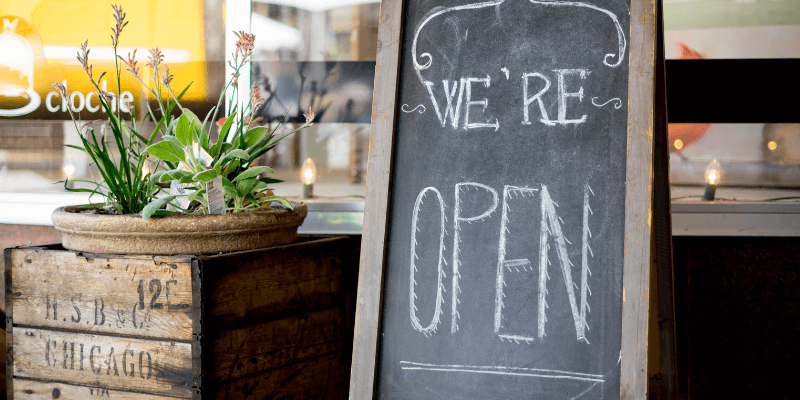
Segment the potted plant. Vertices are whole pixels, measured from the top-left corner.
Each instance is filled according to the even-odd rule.
[[[236,33],[239,39],[230,64],[235,71],[223,90],[218,103],[202,121],[191,111],[180,104],[188,86],[179,92],[172,87],[173,77],[158,48],[151,49],[147,65],[150,70],[151,82],[145,82],[141,77],[135,51],[125,59],[117,54],[120,34],[128,22],[120,6],[113,7],[115,23],[111,37],[115,54],[116,94],[103,91],[99,85],[105,71],[95,81],[89,57],[88,41],[82,44],[78,59],[90,80],[108,118],[101,127],[99,136],[90,124],[85,125],[70,111],[74,123],[81,133],[82,146],[69,146],[87,153],[103,179],[99,182],[78,181],[93,184],[95,188],[71,188],[65,179],[65,189],[101,196],[103,203],[58,208],[52,215],[54,225],[62,237],[62,246],[71,250],[118,254],[205,254],[265,247],[293,242],[297,237],[297,229],[307,214],[305,204],[293,204],[281,197],[273,195],[269,185],[281,181],[262,175],[275,172],[268,167],[257,165],[257,159],[276,146],[281,139],[312,124],[315,115],[312,109],[305,113],[306,123],[284,135],[277,135],[278,127],[272,128],[257,125],[259,121],[253,117],[263,101],[255,87],[247,104],[228,103],[230,115],[217,119],[226,91],[238,91],[238,78],[241,68],[249,62],[255,36],[242,32]],[[138,124],[133,106],[126,112],[110,103],[120,96],[120,76],[123,66],[148,90],[158,105],[156,110],[149,109]],[[66,98],[66,87],[56,82],[53,86]],[[151,173],[146,167],[149,158],[155,163]],[[219,128],[217,139],[213,139],[215,127]],[[152,130],[144,131],[147,126],[154,126]]]

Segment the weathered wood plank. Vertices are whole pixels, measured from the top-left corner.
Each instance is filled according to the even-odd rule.
[[[178,398],[163,396],[115,390],[101,387],[83,386],[52,382],[31,380],[18,378],[15,381],[14,400],[21,400],[47,399],[70,400],[80,400],[98,398],[106,398],[112,400],[175,400]]]
[[[255,389],[254,382],[266,382],[258,376],[280,371],[256,392],[255,398],[269,398],[277,393],[308,397],[339,398],[346,396],[352,319],[350,301],[355,292],[354,276],[357,272],[357,243],[349,238],[303,238],[295,244],[232,254],[201,257],[179,256],[174,257],[120,256],[70,252],[59,248],[36,247],[12,249],[7,252],[9,304],[24,310],[23,319],[7,319],[18,349],[9,349],[9,385],[15,383],[27,398],[52,398],[53,389],[59,389],[60,398],[92,398],[87,388],[98,389],[103,396],[127,399],[214,398],[221,381],[238,392],[234,398],[244,398]],[[317,379],[298,369],[297,365],[308,365],[335,358],[336,362],[310,369],[323,378]],[[163,290],[156,301],[162,301],[162,307],[149,310],[159,283],[149,283],[159,278]],[[282,386],[296,381],[299,374],[306,388],[295,392]],[[169,310],[175,299],[188,306],[181,310]],[[140,301],[145,305],[147,319],[139,320]],[[170,314],[159,314],[164,308],[183,318],[169,320]],[[133,316],[142,332],[133,329]]]
[[[13,393],[13,372],[11,367],[14,363],[13,350],[13,303],[9,301],[6,305],[5,311],[6,319],[6,389],[7,393]],[[9,249],[4,249],[4,269],[5,273],[4,278],[5,283],[4,287],[6,300],[11,298],[11,273],[10,273],[12,265],[11,260],[11,256],[13,249],[7,248]]]
[[[95,387],[142,392],[191,399],[193,391],[193,372],[192,345],[188,343],[161,341],[55,331],[20,327],[14,329],[14,356],[13,373],[15,377],[31,378],[44,380],[56,377],[62,381]]]
[[[141,337],[188,341],[192,339],[194,311],[191,263],[176,259],[132,258],[88,258],[64,251],[38,251],[34,249],[14,249],[11,258],[11,300],[15,310],[14,323],[20,325],[46,327],[100,333],[109,333]]]
[[[288,365],[342,350],[344,343],[343,333],[344,331],[342,310],[338,307],[317,311],[222,332],[213,341],[214,370],[213,375],[214,379],[220,382]]]
[[[630,12],[631,22],[628,97],[628,143],[626,176],[625,231],[623,287],[622,338],[620,396],[622,400],[646,398],[648,382],[647,371],[649,298],[652,220],[653,160],[653,145],[655,108],[656,10],[660,5],[660,0],[632,0]]]
[[[382,299],[388,216],[395,123],[396,119],[400,58],[402,40],[403,0],[382,0],[379,21],[378,42],[370,140],[367,173],[367,186],[358,290],[349,399],[368,399],[373,398],[379,341],[380,317]]]
[[[341,250],[353,248],[350,238],[338,237],[248,252],[241,252],[231,256],[199,257],[203,270],[203,291],[205,312],[204,323],[212,325],[241,326],[260,321],[277,313],[299,313],[309,309],[330,307],[342,301],[342,274],[357,268]]]
[[[220,400],[251,399],[277,400],[281,399],[304,400],[333,400],[342,399],[347,396],[347,389],[345,385],[346,370],[342,367],[344,355],[340,352],[258,374],[227,382],[218,387],[214,399]]]

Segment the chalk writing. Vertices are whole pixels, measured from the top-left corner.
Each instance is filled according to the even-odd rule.
[[[462,79],[462,86],[466,87],[465,123],[464,129],[489,128],[493,128],[496,132],[499,128],[499,124],[497,118],[493,123],[487,120],[485,123],[470,122],[470,108],[473,106],[482,106],[482,111],[485,111],[488,106],[488,101],[485,97],[483,100],[473,101],[472,98],[472,83],[482,83],[487,89],[490,87],[491,77],[487,74],[486,78],[467,78],[466,80]]]
[[[444,301],[443,294],[444,289],[443,280],[445,276],[444,265],[446,262],[444,258],[444,239],[446,232],[445,227],[446,219],[444,201],[439,191],[432,187],[422,190],[417,198],[414,208],[412,221],[410,275],[410,316],[414,329],[428,336],[437,329],[442,311],[442,305]],[[423,328],[416,315],[417,308],[415,304],[416,295],[415,290],[416,283],[415,274],[417,271],[416,261],[417,257],[416,252],[416,235],[419,230],[417,227],[418,219],[418,215],[425,196],[428,191],[435,193],[440,209],[440,216],[441,224],[437,273],[438,278],[435,311],[431,322],[428,326]]]
[[[451,128],[458,129],[463,108],[464,121],[463,130],[488,128],[498,132],[500,125],[498,117],[482,117],[483,122],[470,121],[470,109],[479,106],[484,114],[489,106],[488,99],[472,100],[473,83],[480,84],[486,89],[490,89],[491,77],[487,74],[485,78],[465,77],[458,79],[442,79],[442,85],[444,101],[440,103],[435,88],[436,84],[423,76],[422,72],[430,68],[433,63],[433,56],[427,52],[417,54],[419,36],[423,28],[436,17],[448,13],[467,10],[475,10],[490,7],[499,7],[505,0],[482,2],[440,9],[430,14],[416,27],[412,44],[411,52],[414,69],[422,86],[426,89],[441,127],[446,127],[449,118]],[[535,102],[541,116],[538,121],[547,126],[578,124],[586,122],[588,114],[583,114],[578,118],[567,118],[567,100],[574,97],[581,103],[585,93],[583,85],[578,86],[577,91],[568,91],[566,78],[571,75],[577,75],[581,81],[585,80],[590,71],[580,68],[562,68],[553,70],[556,74],[556,103],[558,107],[557,118],[553,121],[547,115],[544,97],[551,85],[551,80],[541,72],[531,71],[523,73],[521,83],[523,98],[522,125],[531,125],[529,106]],[[613,69],[621,64],[627,47],[627,40],[617,17],[612,11],[587,3],[563,1],[546,1],[528,0],[533,5],[574,7],[585,8],[601,12],[611,18],[617,33],[617,53],[607,53],[603,60],[603,64]],[[534,95],[531,86],[536,83],[531,81],[541,80],[542,87]],[[505,66],[500,69],[508,82],[511,72]],[[615,109],[621,108],[621,100],[615,99]],[[401,110],[407,114],[417,109],[407,110],[404,103]],[[591,104],[600,107],[608,103],[597,104],[594,97]],[[465,31],[464,42],[468,38]]]
[[[462,291],[458,285],[458,281],[461,277],[459,253],[461,223],[466,222],[471,224],[474,221],[479,221],[486,218],[495,211],[498,205],[498,195],[496,191],[489,186],[477,183],[469,182],[465,183],[459,183],[455,185],[454,227],[454,233],[452,263],[452,289],[451,293],[452,297],[452,307],[451,312],[452,316],[451,333],[455,333],[458,329],[457,320],[459,316],[457,309],[458,299],[458,294]],[[487,208],[485,212],[476,216],[468,217],[461,216],[461,197],[462,191],[469,191],[474,188],[478,191],[483,190],[489,192],[492,196],[492,205]]]
[[[550,6],[562,6],[583,7],[599,11],[609,16],[612,20],[616,29],[618,38],[618,54],[610,53],[605,55],[603,63],[610,67],[615,67],[619,66],[624,58],[627,42],[621,25],[616,15],[610,11],[591,4],[579,2],[557,1],[549,1],[529,0],[529,3]],[[617,58],[617,61],[612,64],[608,62],[610,58]]]
[[[628,90],[632,71],[627,35],[641,27],[631,24],[631,2],[576,0],[470,0],[446,3],[411,2],[403,5],[397,49],[397,86],[389,89],[396,100],[393,119],[389,166],[391,170],[381,294],[378,360],[375,385],[377,397],[428,398],[617,398],[624,371],[615,365],[625,328],[622,323],[626,198],[626,145],[629,140]]]
[[[405,112],[406,113],[411,113],[417,110],[417,109],[421,109],[417,113],[422,114],[426,111],[426,107],[422,104],[418,105],[412,109],[408,110],[409,109],[405,109],[410,106],[407,104],[403,104],[401,107],[401,111]]]
[[[404,361],[400,361],[401,369],[406,370],[442,371],[455,372],[464,372],[482,374],[536,377],[541,378],[562,379],[595,382],[605,382],[604,375],[591,374],[549,369],[523,368],[519,367],[487,366],[451,365],[444,365]]]
[[[440,111],[439,104],[435,97],[434,90],[434,83],[426,81],[424,84],[430,96],[436,114],[440,122],[442,127],[446,126],[448,114],[450,116],[451,124],[454,129],[458,127],[459,123],[459,116],[463,97],[464,87],[464,80],[462,79],[458,81],[460,84],[453,82],[452,88],[450,88],[450,81],[446,79],[442,81],[446,102],[444,114]],[[458,88],[458,97],[455,106],[453,104],[453,99],[457,90]]]
[[[610,103],[613,103],[613,107],[616,109],[620,109],[622,107],[622,103],[621,99],[617,98],[612,98],[605,102],[601,104],[597,103],[597,101],[598,97],[593,97],[591,100],[592,104],[597,107],[602,107]]]
[[[533,200],[537,194],[541,216],[538,235],[539,251],[536,337],[540,340],[545,339],[548,306],[550,253],[554,250],[563,279],[576,333],[576,340],[588,343],[587,333],[589,329],[587,314],[592,311],[589,303],[591,270],[588,262],[593,255],[590,245],[591,235],[589,219],[592,212],[589,199],[595,195],[588,183],[584,186],[581,222],[581,252],[580,287],[573,279],[573,265],[566,247],[572,244],[564,234],[562,227],[563,221],[557,212],[558,204],[552,199],[548,185],[541,185],[540,189],[507,185],[503,189],[501,207],[497,191],[487,185],[473,182],[463,182],[455,185],[454,192],[452,268],[451,303],[451,335],[459,330],[458,320],[461,316],[458,310],[460,289],[459,280],[463,278],[462,264],[459,258],[463,223],[470,223],[486,219],[500,207],[501,213],[497,252],[494,318],[494,332],[501,340],[516,343],[533,343],[534,335],[504,332],[503,311],[505,307],[507,273],[532,273],[536,270],[528,258],[506,259],[510,220],[511,200],[516,198]],[[440,192],[435,187],[427,187],[419,193],[413,210],[410,252],[409,299],[410,318],[414,329],[428,336],[435,332],[440,321],[442,310],[446,261],[444,257],[446,229],[445,202]],[[439,210],[439,234],[437,270],[437,289],[433,321],[424,328],[417,317],[416,294],[417,253],[419,213],[425,198],[434,198]],[[481,205],[482,213],[472,216],[463,215],[464,196],[473,190],[477,193],[489,193],[492,201]]]
[[[509,199],[518,195],[522,197],[528,196],[532,197],[538,189],[505,185],[503,192],[503,202],[499,237],[498,244],[498,258],[496,282],[496,291],[494,321],[494,333],[498,334],[502,326],[502,310],[504,307],[504,290],[506,283],[504,276],[505,274],[505,269],[517,268],[521,266],[525,269],[530,266],[529,259],[524,259],[506,260],[506,252],[507,234],[510,232],[508,228],[510,207]],[[534,340],[529,337],[521,335],[511,335],[506,337],[524,338],[526,342]]]

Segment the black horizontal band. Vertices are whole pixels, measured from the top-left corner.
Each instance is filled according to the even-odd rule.
[[[800,59],[718,59],[716,60],[666,60],[666,76],[668,119],[671,123],[800,123]]]

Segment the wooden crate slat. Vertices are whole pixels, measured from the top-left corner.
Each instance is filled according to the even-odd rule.
[[[328,399],[333,400],[347,398],[347,384],[345,380],[346,370],[341,367],[344,360],[342,352],[338,352],[303,363],[300,363],[226,382],[218,387],[214,399],[236,399],[240,398],[255,399]]]
[[[20,325],[37,326],[102,333],[108,333],[141,337],[188,341],[192,340],[194,314],[191,263],[168,259],[140,258],[89,258],[78,256],[71,252],[20,249],[12,253],[12,293],[14,304],[14,323]]]
[[[51,379],[55,377],[68,382],[116,389],[147,392],[182,398],[192,398],[193,369],[192,346],[188,343],[161,341],[66,332],[30,328],[14,327],[14,359],[13,376],[41,379]]]
[[[342,255],[342,246],[354,246],[348,238],[337,238],[338,240],[326,239],[294,245],[281,246],[254,252],[241,252],[235,257],[225,256],[200,258],[203,270],[204,291],[207,295],[205,323],[233,326],[252,323],[268,317],[272,314],[288,311],[330,307],[340,301],[342,274],[341,264],[346,261]]]
[[[156,399],[333,398],[345,398],[349,373],[353,315],[358,243],[348,237],[324,238],[306,237],[291,245],[211,256],[185,256],[105,255],[67,251],[57,245],[6,249],[6,256],[9,399],[53,398],[54,390],[59,399],[105,397],[135,400]]]
[[[32,380],[19,378],[15,380],[14,394],[14,398],[18,400],[52,399],[67,400],[78,400],[98,398],[107,398],[117,400],[176,400],[179,398],[173,397],[122,391],[99,387],[84,386],[53,382]]]
[[[344,339],[341,334],[344,322],[342,312],[339,308],[332,308],[258,324],[249,327],[220,332],[219,336],[213,341],[214,379],[221,382],[321,356],[342,350]]]

